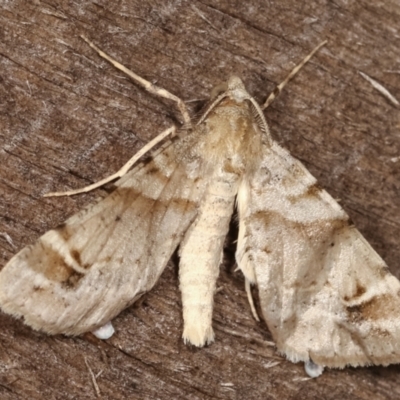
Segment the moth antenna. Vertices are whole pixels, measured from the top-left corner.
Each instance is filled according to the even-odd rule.
[[[221,100],[227,96],[227,93],[225,92],[221,94],[211,103],[198,121],[196,125],[200,125],[207,117],[210,112],[221,102]]]
[[[262,109],[252,96],[247,99],[252,103],[252,104],[256,112],[258,117],[260,118],[263,132],[264,132],[268,140],[269,144],[273,143],[272,142],[272,140],[268,124],[267,123],[264,115],[262,111]]]
[[[170,135],[174,136],[176,130],[176,126],[172,126],[164,131],[148,143],[133,156],[120,170],[113,174],[99,181],[85,187],[79,189],[63,192],[50,192],[43,195],[43,197],[54,197],[69,196],[89,192],[125,175],[134,164],[144,155],[149,151],[156,145],[165,138]]]
[[[80,37],[102,57],[112,64],[116,68],[123,72],[131,78],[138,83],[146,90],[151,93],[156,95],[176,102],[184,120],[184,124],[190,127],[191,125],[191,119],[185,104],[181,99],[168,91],[155,85],[148,81],[142,78],[108,55],[99,48],[93,43],[85,36],[81,35]]]
[[[326,40],[324,41],[314,48],[311,53],[304,58],[302,62],[295,67],[280,84],[276,86],[272,93],[270,94],[265,102],[262,107],[264,111],[275,99],[281,92],[286,85],[299,71],[313,56],[319,49],[327,43],[327,40]]]

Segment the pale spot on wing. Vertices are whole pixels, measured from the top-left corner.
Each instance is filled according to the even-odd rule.
[[[347,302],[350,302],[362,296],[367,290],[367,288],[358,282],[356,282],[356,285],[355,292],[351,294],[351,296],[346,295],[343,299]]]
[[[387,319],[396,314],[400,308],[400,299],[395,297],[391,294],[384,295],[379,295],[374,297],[369,300],[354,306],[346,307],[349,314],[349,318],[354,321],[367,320],[372,320]]]
[[[68,288],[72,287],[78,284],[80,279],[85,275],[77,271],[74,268],[67,264],[64,257],[56,250],[44,243],[39,242],[39,246],[33,246],[29,255],[30,262],[29,264],[32,269],[46,277],[49,281],[58,282]]]

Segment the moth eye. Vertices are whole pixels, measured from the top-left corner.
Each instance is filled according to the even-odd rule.
[[[225,82],[226,83],[222,83],[214,87],[211,92],[210,98],[213,99],[217,97],[223,93],[227,91],[228,87],[227,83]]]

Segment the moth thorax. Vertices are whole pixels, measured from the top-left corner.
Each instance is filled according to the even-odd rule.
[[[202,149],[203,157],[213,163],[222,163],[232,169],[242,173],[258,164],[261,158],[262,140],[262,133],[252,114],[249,104],[246,102],[239,103],[234,100],[227,98],[210,113],[209,117],[205,123]]]

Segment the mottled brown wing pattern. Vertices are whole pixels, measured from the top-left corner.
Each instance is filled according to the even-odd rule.
[[[292,361],[312,361],[322,366],[335,367],[397,363],[400,356],[400,283],[388,270],[384,262],[355,228],[348,222],[348,217],[338,204],[323,190],[319,188],[314,177],[290,153],[274,143],[271,148],[264,148],[264,155],[261,167],[247,185],[247,203],[239,205],[241,223],[237,259],[246,276],[257,283],[263,314],[279,351],[283,353]]]
[[[204,189],[204,180],[189,170],[183,160],[177,161],[173,143],[169,142],[157,151],[148,162],[137,167],[116,183],[117,189],[105,199],[73,216],[59,227],[46,233],[33,245],[25,248],[12,258],[0,274],[0,305],[5,312],[24,317],[26,323],[35,328],[51,333],[77,334],[95,329],[107,322],[142,294],[152,288],[191,222],[196,217],[198,204]]]

